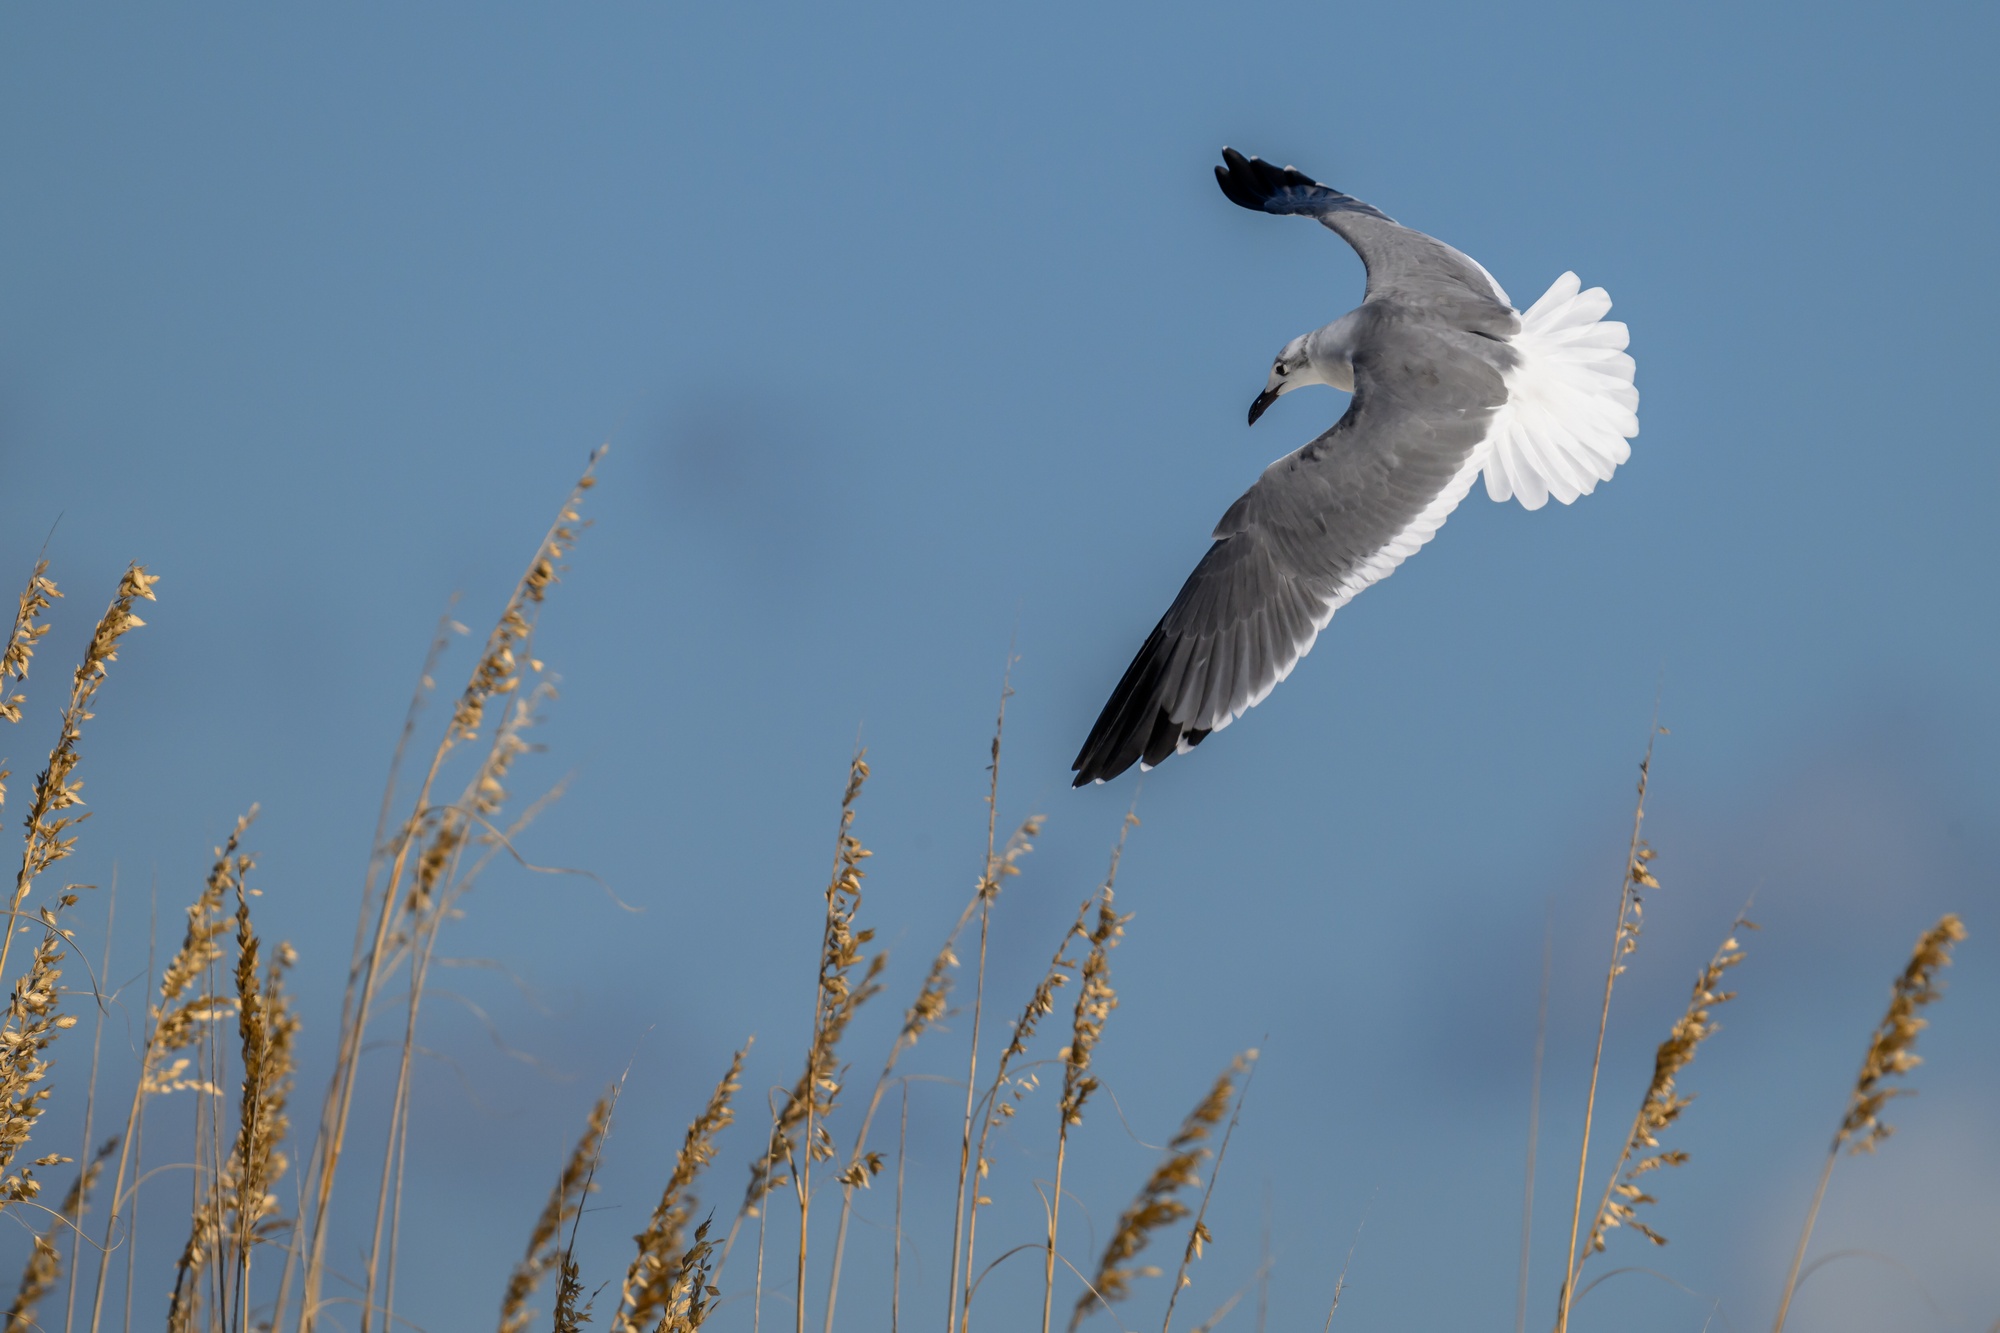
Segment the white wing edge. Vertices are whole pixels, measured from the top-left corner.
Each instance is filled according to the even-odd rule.
[[[1314,619],[1311,631],[1294,643],[1291,655],[1281,661],[1274,676],[1249,695],[1232,701],[1199,725],[1211,732],[1220,731],[1263,701],[1286,678],[1315,644],[1318,635],[1330,622],[1335,613],[1366,588],[1388,577],[1399,565],[1427,544],[1468,493],[1488,460],[1493,434],[1492,430],[1430,504],[1342,581]],[[1176,753],[1187,753],[1192,747],[1184,739],[1176,746]]]

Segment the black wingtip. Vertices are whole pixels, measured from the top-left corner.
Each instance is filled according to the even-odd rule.
[[[1072,764],[1075,787],[1113,780],[1138,763],[1153,768],[1178,751],[1182,744],[1196,744],[1209,733],[1174,722],[1161,700],[1162,684],[1174,660],[1174,645],[1165,632],[1164,624],[1157,626],[1133,659],[1113,691]]]
[[[1379,210],[1316,180],[1289,166],[1279,168],[1254,156],[1247,157],[1229,146],[1221,150],[1225,165],[1214,168],[1219,185],[1228,200],[1247,209],[1281,215],[1296,214],[1319,216],[1336,212],[1355,212],[1387,220]]]

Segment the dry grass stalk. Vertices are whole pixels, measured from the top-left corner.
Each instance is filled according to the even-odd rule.
[[[972,1153],[974,1115],[983,1019],[984,984],[991,911],[1006,877],[1019,872],[1010,855],[1014,844],[996,858],[997,802],[1007,705],[1012,696],[1011,669],[1016,660],[1011,643],[1005,666],[987,768],[989,776],[988,819],[985,856],[977,889],[979,933],[963,1116],[955,1198],[950,1270],[947,1285],[947,1333],[958,1333],[959,1297],[959,1257],[963,1236],[966,1196]],[[1032,818],[1024,827],[1039,826]]]
[[[89,710],[123,636],[144,623],[131,609],[136,600],[155,600],[152,589],[159,579],[134,563],[122,577],[117,594],[98,623],[83,658],[73,675],[71,694],[59,723],[59,737],[42,772],[35,779],[27,819],[27,837],[10,904],[8,934],[0,946],[0,979],[5,976],[19,914],[37,876],[72,853],[76,837],[63,835],[88,815],[64,815],[81,804],[81,782],[73,776],[80,759],[77,749],[83,723],[92,716]],[[8,663],[19,662],[19,675],[24,677],[32,638],[23,643],[25,631],[19,624],[5,651]],[[30,584],[30,594],[42,580],[38,575]],[[28,628],[41,633],[29,614]],[[25,612],[33,598],[24,596],[22,605]]]
[[[176,1281],[171,1295],[166,1323],[169,1333],[191,1333],[202,1323],[203,1281],[223,1243],[223,1224],[220,1201],[229,1184],[223,1172],[217,1172],[212,1185],[193,1211],[188,1238],[176,1263]],[[222,1310],[208,1323],[215,1327],[225,1327]]]
[[[873,939],[873,930],[853,931],[852,924],[860,906],[861,862],[871,855],[851,833],[855,806],[869,773],[863,751],[853,757],[843,795],[833,870],[825,894],[825,913],[815,996],[815,1017],[805,1065],[795,1085],[776,1100],[766,1150],[751,1161],[749,1185],[715,1265],[717,1283],[745,1219],[759,1220],[758,1271],[752,1300],[761,1303],[764,1220],[764,1202],[773,1190],[792,1184],[802,1213],[796,1320],[802,1322],[806,1239],[810,1208],[810,1166],[837,1155],[823,1119],[833,1110],[843,1086],[837,1048],[853,1015],[878,992],[887,954],[878,953],[868,961],[860,979],[851,975],[862,959],[861,946]],[[857,1168],[871,1176],[880,1169],[879,1155],[861,1159]],[[803,1136],[805,1153],[798,1151]]]
[[[1571,1224],[1566,1250],[1566,1274],[1559,1293],[1556,1333],[1567,1333],[1579,1255],[1578,1246],[1582,1206],[1593,1129],[1595,1102],[1614,981],[1625,971],[1625,961],[1636,949],[1643,924],[1642,890],[1660,887],[1649,869],[1656,854],[1641,837],[1654,743],[1666,730],[1654,722],[1639,770],[1634,815],[1624,874],[1621,880],[1618,914],[1606,974],[1576,1176]]]
[[[1129,1296],[1132,1280],[1161,1275],[1157,1266],[1133,1266],[1132,1261],[1147,1247],[1153,1232],[1187,1217],[1192,1210],[1178,1196],[1182,1190],[1201,1181],[1201,1165],[1211,1154],[1205,1143],[1230,1112],[1238,1080],[1247,1065],[1240,1056],[1216,1081],[1167,1145],[1163,1159],[1122,1215],[1099,1261],[1089,1289],[1075,1302],[1069,1327],[1073,1332],[1093,1311]]]
[[[836,1107],[843,1082],[837,1047],[855,1011],[881,989],[879,979],[887,962],[884,952],[868,960],[859,983],[851,980],[854,969],[862,964],[862,946],[873,939],[873,931],[852,929],[861,901],[862,861],[872,855],[851,833],[855,804],[870,773],[862,751],[853,757],[843,797],[833,870],[825,894],[826,905],[816,999],[814,1028],[804,1072],[778,1122],[791,1118],[801,1141],[782,1135],[799,1210],[799,1239],[796,1268],[795,1333],[803,1333],[811,1199],[810,1170],[816,1161],[831,1161],[837,1153],[825,1121]],[[864,1172],[870,1177],[882,1168],[879,1154],[871,1154],[850,1169],[848,1181]],[[772,1151],[779,1149],[781,1135],[774,1132]],[[767,1181],[773,1159],[767,1156]],[[797,1108],[803,1098],[802,1122]]]
[[[1937,975],[1950,964],[1952,947],[1966,937],[1966,929],[1956,914],[1947,914],[1920,937],[1905,968],[1893,982],[1891,1004],[1872,1035],[1846,1111],[1830,1145],[1790,1269],[1774,1325],[1775,1333],[1782,1333],[1799,1278],[1800,1270],[1834,1165],[1844,1148],[1851,1153],[1872,1152],[1895,1131],[1879,1117],[1888,1100],[1915,1094],[1914,1089],[1885,1082],[1906,1075],[1922,1063],[1914,1048],[1919,1034],[1928,1024],[1919,1011],[1942,997],[1943,984]]]
[[[890,1333],[899,1333],[900,1305],[900,1282],[903,1230],[903,1206],[904,1200],[909,1098],[909,1082],[904,1079],[901,1089],[896,1181],[893,1221],[892,1273]]]
[[[1032,1072],[1012,1078],[1012,1062],[1025,1054],[1042,1018],[1055,1011],[1055,992],[1068,982],[1068,974],[1078,966],[1068,956],[1072,940],[1090,938],[1085,925],[1091,907],[1096,901],[1095,895],[1081,904],[1075,921],[1066,929],[1046,971],[1029,996],[1020,1017],[1013,1022],[1011,1039],[998,1059],[992,1081],[981,1099],[981,1126],[974,1154],[974,1187],[966,1229],[962,1275],[964,1298],[960,1319],[962,1327],[969,1327],[969,1309],[975,1284],[973,1274],[979,1210],[993,1201],[981,1192],[992,1165],[986,1151],[991,1131],[1002,1121],[1013,1117],[1021,1100],[1040,1083]]]
[[[105,996],[101,987],[111,974],[112,943],[115,933],[118,883],[115,864],[106,903],[100,959],[92,989],[97,1011],[93,1022],[93,1039],[89,1078],[86,1090],[81,1143],[86,1152],[96,1133],[95,1113],[105,1021],[110,1005],[118,995]],[[70,1253],[65,1297],[64,1326],[66,1331],[74,1328],[76,1303],[85,1237],[80,1225],[81,1214],[69,1230]],[[116,1137],[106,1141],[103,1149],[93,1161],[94,1166],[116,1146]]]
[[[5,940],[0,943],[0,981],[4,981],[23,907],[38,876],[73,853],[76,838],[67,832],[87,816],[65,814],[81,804],[81,781],[75,777],[81,730],[123,635],[144,624],[130,609],[136,600],[152,598],[155,579],[135,564],[127,569],[73,676],[71,694],[61,716],[58,741],[34,783],[27,818],[23,852],[9,906]],[[0,1173],[8,1170],[27,1144],[52,1090],[44,1085],[50,1066],[44,1055],[60,1033],[76,1024],[75,1016],[58,1013],[60,961],[69,946],[69,932],[59,924],[60,913],[76,901],[76,894],[66,889],[56,896],[55,905],[37,908],[38,938],[27,973],[13,983],[4,1023],[0,1023]],[[0,680],[24,677],[34,643],[45,630],[34,621],[52,589],[37,567],[1,660],[8,665]],[[0,1178],[0,1208],[35,1196],[40,1190],[29,1167]],[[8,708],[18,708],[17,698],[8,697]]]
[[[1323,1327],[1323,1333],[1328,1333],[1339,1305],[1344,1288],[1366,1219],[1365,1214],[1362,1221],[1358,1226],[1355,1235],[1334,1285],[1327,1317]]]
[[[578,1307],[578,1300],[582,1295],[582,1286],[574,1256],[576,1239],[580,1229],[583,1200],[596,1189],[594,1179],[604,1139],[607,1135],[611,1117],[623,1087],[624,1079],[622,1075],[608,1093],[608,1101],[594,1147],[584,1171],[570,1228],[570,1234],[558,1257],[560,1279],[553,1323],[556,1333],[581,1333],[582,1325],[590,1322],[596,1291]]]
[[[563,1227],[579,1215],[586,1196],[597,1188],[591,1178],[604,1136],[608,1130],[616,1089],[607,1090],[594,1104],[585,1129],[564,1166],[557,1183],[536,1222],[524,1254],[511,1273],[503,1296],[498,1325],[499,1333],[523,1333],[536,1313],[526,1304],[552,1269],[562,1266],[565,1289],[574,1276],[574,1265],[567,1262],[561,1242]]]
[[[195,901],[186,910],[188,922],[182,943],[161,976],[158,998],[149,1004],[139,1060],[139,1076],[131,1099],[100,1256],[90,1326],[93,1333],[100,1327],[109,1273],[109,1260],[128,1198],[125,1187],[132,1166],[145,1104],[150,1097],[191,1090],[219,1097],[221,1088],[198,1071],[189,1078],[190,1058],[178,1054],[194,1046],[212,1023],[230,1012],[234,1004],[203,983],[222,954],[221,940],[231,919],[222,909],[226,897],[236,891],[254,864],[254,858],[240,851],[242,840],[257,812],[255,807],[237,820],[223,847],[215,849],[215,860]]]
[[[383,1328],[393,1327],[396,1263],[418,1021],[441,927],[496,854],[522,832],[562,792],[562,783],[525,809],[504,831],[492,826],[510,796],[506,783],[516,759],[535,748],[525,736],[541,719],[540,707],[555,696],[554,686],[545,680],[512,701],[458,801],[434,813],[424,851],[417,856],[415,883],[404,906],[403,925],[394,932],[390,972],[407,957],[409,980],[402,1047],[391,1103],[391,1125],[380,1174],[375,1221],[368,1262],[363,1325],[366,1329],[379,1309]],[[467,852],[482,849],[469,869],[463,863]],[[540,673],[541,663],[530,660],[529,670]]]
[[[20,722],[25,695],[21,692],[8,693],[8,682],[25,683],[36,646],[52,627],[39,618],[61,594],[53,581],[46,577],[48,561],[42,558],[37,561],[27,586],[18,599],[17,611],[4,647],[0,649],[0,719],[12,723]],[[4,809],[8,771],[0,761],[0,807]]]
[[[1259,1052],[1253,1048],[1238,1056],[1232,1063],[1231,1072],[1242,1080],[1231,1116],[1215,1155],[1215,1161],[1202,1195],[1169,1299],[1163,1322],[1163,1333],[1170,1333],[1173,1313],[1180,1292],[1192,1283],[1187,1273],[1194,1261],[1202,1256],[1206,1244],[1214,1240],[1205,1223],[1205,1214],[1223,1166],[1227,1148],[1236,1126],[1254,1074]]]
[[[223,929],[219,902],[223,886],[234,887],[237,958],[233,972],[238,1040],[243,1069],[236,1132],[223,1155],[219,1101],[212,1119],[214,1173],[192,1218],[189,1237],[180,1256],[168,1323],[171,1330],[192,1330],[199,1322],[205,1278],[214,1295],[215,1313],[209,1324],[224,1329],[249,1329],[251,1257],[256,1245],[272,1242],[287,1229],[274,1190],[289,1164],[281,1146],[289,1128],[287,1109],[294,1068],[293,1046],[299,1023],[284,989],[283,975],[296,959],[289,945],[279,945],[267,968],[263,963],[263,943],[253,928],[247,899],[257,892],[246,886],[251,857],[223,856],[191,913],[189,937],[169,970],[169,984],[184,990],[195,981],[190,966],[198,960],[205,976],[221,957],[216,942]],[[159,1020],[162,1050],[171,1042],[190,1043],[206,1023],[179,1024],[194,1002],[184,1002]],[[205,1080],[211,1092],[220,1081],[218,1065]],[[207,1013],[225,1012],[211,1001]]]
[[[409,829],[398,829],[394,838],[390,832],[404,763],[420,718],[436,687],[435,672],[453,637],[470,631],[451,615],[460,595],[453,593],[431,639],[392,754],[370,846],[371,851],[364,879],[363,908],[357,915],[348,972],[337,1031],[345,1034],[354,1011],[358,987],[364,975],[370,938],[370,906],[375,900],[379,875],[391,863]],[[276,1309],[280,1314],[288,1308],[290,1291],[305,1229],[295,1228],[286,1256]],[[305,1173],[309,1180],[318,1174],[324,1135],[317,1139]]]
[[[1694,1099],[1677,1091],[1677,1077],[1694,1059],[1701,1044],[1720,1029],[1711,1010],[1735,998],[1735,993],[1721,989],[1724,974],[1742,961],[1745,956],[1735,932],[1757,927],[1741,916],[1733,923],[1732,931],[1698,975],[1685,1010],[1656,1051],[1655,1070],[1593,1220],[1586,1242],[1583,1260],[1604,1250],[1607,1231],[1626,1224],[1657,1246],[1667,1244],[1667,1239],[1636,1218],[1637,1207],[1657,1201],[1637,1184],[1641,1177],[1660,1168],[1682,1166],[1689,1158],[1684,1151],[1656,1152],[1633,1161],[1641,1149],[1658,1149],[1658,1135],[1675,1122]]]
[[[269,1242],[287,1229],[274,1190],[290,1164],[281,1147],[289,1132],[288,1101],[294,1074],[294,1043],[300,1022],[284,989],[284,972],[297,961],[290,944],[281,943],[260,976],[262,942],[252,929],[246,885],[240,876],[236,883],[238,960],[235,972],[238,1026],[243,1070],[237,1139],[233,1152],[233,1197],[229,1202],[237,1321],[247,1327],[252,1252],[257,1244]]]
[[[696,1229],[692,1244],[670,1265],[674,1275],[652,1333],[695,1333],[705,1321],[720,1290],[711,1283],[712,1260],[715,1244],[708,1237],[710,1222],[705,1219]]]
[[[77,1017],[57,1012],[62,970],[57,966],[70,946],[70,932],[60,925],[60,914],[77,901],[76,893],[66,890],[57,897],[55,907],[42,906],[37,913],[40,931],[27,972],[16,984],[9,999],[4,1028],[0,1028],[0,1171],[8,1171],[27,1144],[53,1090],[44,1085],[51,1064],[43,1055],[61,1032],[75,1025]],[[33,1168],[71,1160],[51,1154],[0,1179],[0,1207],[37,1197],[41,1189]]]
[[[1105,880],[1097,897],[1097,923],[1088,936],[1089,948],[1080,971],[1080,989],[1073,1012],[1071,1042],[1058,1053],[1065,1069],[1059,1105],[1058,1150],[1050,1200],[1044,1259],[1045,1285],[1041,1329],[1047,1333],[1052,1317],[1053,1285],[1069,1129],[1081,1122],[1084,1106],[1099,1084],[1090,1071],[1092,1055],[1117,998],[1109,978],[1109,951],[1116,947],[1128,918],[1114,911],[1116,877],[1129,831],[1139,823],[1134,811],[1127,810]]]
[[[626,1333],[643,1333],[658,1321],[691,1318],[690,1309],[706,1306],[699,1298],[706,1285],[711,1244],[706,1238],[708,1222],[697,1228],[695,1245],[684,1249],[687,1226],[700,1206],[692,1185],[716,1152],[715,1137],[735,1119],[730,1101],[741,1086],[740,1075],[749,1047],[748,1042],[734,1054],[733,1061],[702,1111],[689,1126],[669,1179],[645,1231],[634,1237],[638,1252],[624,1280],[615,1327]],[[702,1269],[698,1279],[693,1270],[698,1263]]]
[[[983,877],[933,960],[913,1002],[905,1011],[904,1020],[880,1073],[841,1177],[842,1201],[825,1312],[824,1333],[832,1332],[855,1189],[867,1187],[873,1173],[863,1169],[869,1160],[867,1146],[872,1124],[900,1059],[946,1012],[958,962],[957,942],[987,896],[987,876]],[[1042,816],[1030,816],[1010,838],[1002,855],[1002,878],[1019,873],[1018,860],[1032,850],[1032,839],[1040,834]]]
[[[577,1265],[569,1251],[565,1250],[557,1256],[559,1271],[558,1298],[553,1317],[554,1333],[581,1333],[582,1325],[590,1320],[590,1301],[583,1300],[583,1289]]]
[[[343,1016],[333,1074],[322,1107],[319,1130],[307,1169],[309,1202],[302,1223],[305,1240],[299,1331],[306,1333],[318,1318],[324,1277],[328,1210],[345,1148],[363,1045],[379,992],[403,947],[413,941],[408,909],[425,905],[440,875],[439,836],[455,819],[433,807],[433,792],[444,762],[460,745],[475,739],[493,701],[513,694],[520,688],[523,666],[539,670],[529,651],[539,612],[583,526],[579,510],[585,494],[595,485],[594,470],[605,450],[595,451],[509,598],[459,698],[400,833],[391,841],[393,852],[378,902],[364,904],[376,913],[375,927],[349,986],[353,1005]],[[380,1251],[376,1244],[369,1266],[370,1299],[363,1312],[363,1329],[373,1315]],[[291,1272],[289,1261],[274,1320],[282,1321],[289,1298]],[[461,844],[463,834],[453,833],[446,840]],[[383,1202],[378,1196],[378,1236]],[[451,806],[462,821],[465,809]]]
[[[62,1263],[58,1242],[66,1232],[77,1232],[88,1205],[88,1198],[108,1157],[119,1145],[115,1137],[103,1144],[93,1158],[79,1173],[44,1232],[33,1237],[33,1247],[15,1297],[6,1315],[5,1333],[25,1333],[40,1327],[35,1318],[38,1307],[62,1276]]]
[[[1200,1323],[1194,1326],[1190,1333],[1212,1333],[1254,1288],[1260,1295],[1259,1320],[1261,1325],[1264,1315],[1263,1297],[1267,1294],[1268,1282],[1273,1266],[1273,1260],[1266,1254],[1248,1279],[1228,1297]]]
[[[1886,1085],[1884,1080],[1905,1075],[1923,1062],[1915,1052],[1916,1037],[1929,1023],[1918,1014],[1920,1009],[1942,998],[1942,983],[1936,975],[1951,962],[1952,947],[1966,937],[1966,930],[1956,914],[1948,914],[1919,938],[1908,964],[1893,984],[1891,1004],[1873,1035],[1835,1141],[1835,1147],[1846,1145],[1851,1153],[1872,1152],[1895,1131],[1878,1117],[1890,1098],[1916,1095],[1913,1088]]]

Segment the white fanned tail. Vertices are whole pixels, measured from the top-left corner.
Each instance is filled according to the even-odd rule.
[[[1522,316],[1522,328],[1510,344],[1521,360],[1506,378],[1509,397],[1495,417],[1484,469],[1487,492],[1494,501],[1518,500],[1528,510],[1540,509],[1551,496],[1566,505],[1590,491],[1630,457],[1628,439],[1638,434],[1635,362],[1625,351],[1629,332],[1623,322],[1604,320],[1612,304],[1604,288],[1582,289],[1578,276],[1567,271]]]

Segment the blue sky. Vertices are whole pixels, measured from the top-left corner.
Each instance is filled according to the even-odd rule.
[[[1751,892],[1762,924],[1677,1139],[1695,1159],[1658,1188],[1662,1253],[1621,1234],[1597,1265],[1646,1264],[1719,1301],[1731,1328],[1766,1320],[1843,1093],[1910,941],[1945,909],[1972,927],[1894,1143],[1837,1173],[1818,1244],[1893,1255],[1829,1266],[1801,1297],[1799,1328],[1984,1328],[2000,1311],[1995,965],[1994,838],[1996,455],[1984,388],[1995,356],[1990,6],[1447,6],[689,8],[606,6],[0,12],[0,573],[23,578],[45,536],[67,597],[7,754],[31,773],[60,677],[127,559],[161,573],[160,601],[115,668],[84,751],[92,811],[72,877],[123,886],[122,958],[144,951],[143,894],[174,913],[237,812],[258,801],[267,921],[301,949],[309,1100],[316,1093],[383,771],[431,627],[446,604],[483,629],[589,449],[610,439],[589,531],[547,613],[539,648],[564,685],[533,780],[575,779],[526,851],[598,874],[637,915],[586,884],[496,873],[448,946],[518,972],[538,1001],[477,970],[460,989],[541,1072],[501,1053],[466,1005],[438,1005],[421,1082],[401,1311],[423,1328],[479,1327],[598,1085],[633,1068],[586,1257],[601,1277],[620,1267],[687,1120],[745,1033],[760,1035],[750,1089],[790,1080],[810,1011],[816,912],[843,765],[858,728],[875,767],[858,831],[875,850],[865,915],[896,948],[888,993],[850,1039],[866,1071],[979,868],[986,743],[1004,658],[1017,645],[1000,818],[1047,813],[1048,832],[996,918],[991,984],[1009,1009],[1101,868],[1133,784],[1069,793],[1066,765],[1108,689],[1242,487],[1338,413],[1332,391],[1289,395],[1251,432],[1242,419],[1278,346],[1359,300],[1360,265],[1331,235],[1230,207],[1208,173],[1223,143],[1298,166],[1477,256],[1524,305],[1566,268],[1610,289],[1638,360],[1643,432],[1618,477],[1578,505],[1529,513],[1473,496],[1421,556],[1341,613],[1293,678],[1235,728],[1146,778],[1120,896],[1137,915],[1119,952],[1102,1103],[1071,1177],[1101,1233],[1205,1082],[1242,1046],[1266,1055],[1212,1209],[1217,1240],[1181,1308],[1211,1309],[1253,1269],[1266,1191],[1274,1218],[1273,1326],[1323,1319],[1335,1268],[1365,1218],[1339,1319],[1378,1329],[1510,1325],[1543,920],[1555,944],[1531,1317],[1554,1306],[1558,1200],[1573,1153],[1635,766],[1657,693],[1664,722],[1651,825],[1664,883],[1611,1019],[1606,1114],[1624,1120],[1696,969]],[[1711,1303],[1636,1274],[1592,1293],[1576,1328],[1701,1329]],[[999,1166],[994,1236],[1032,1235],[1054,1112],[1044,1104]],[[934,1230],[955,1144],[945,1098],[912,1112],[911,1207]],[[887,1306],[882,1236],[869,1230],[842,1302],[859,1327]],[[726,1208],[757,1136],[739,1127],[707,1190]],[[905,1309],[941,1302],[937,1255],[918,1254]],[[336,1249],[357,1253],[368,1203],[357,1177]],[[160,1291],[179,1236],[154,1234],[142,1260]],[[1158,1317],[1164,1279],[1123,1312],[1132,1328]],[[995,1306],[1040,1295],[1003,1268]]]

